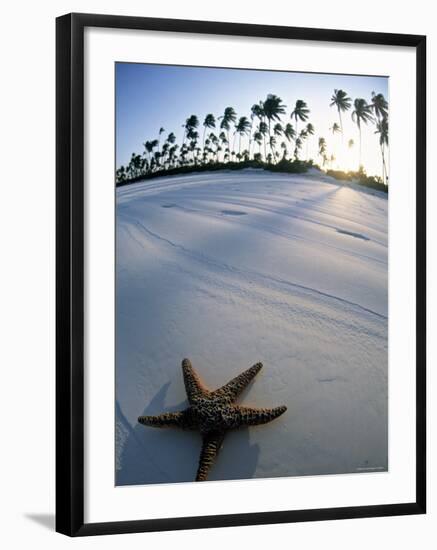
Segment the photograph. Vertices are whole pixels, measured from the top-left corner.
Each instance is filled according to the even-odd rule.
[[[329,475],[360,475],[389,472],[388,431],[388,209],[390,177],[389,140],[389,76],[341,74],[119,62],[115,62],[115,157],[114,178],[115,208],[115,429],[114,486],[185,483]]]

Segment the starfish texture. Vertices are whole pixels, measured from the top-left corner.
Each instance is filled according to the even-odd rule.
[[[229,430],[241,427],[268,423],[281,415],[287,410],[287,406],[280,406],[273,408],[252,408],[234,404],[236,399],[248,385],[262,367],[262,363],[257,363],[215,391],[211,391],[203,385],[188,359],[183,359],[182,364],[184,383],[190,407],[182,411],[161,414],[156,416],[140,416],[138,420],[140,424],[156,427],[178,427],[183,429],[200,431],[203,439],[196,479],[196,481],[205,481],[222,444],[225,434]]]

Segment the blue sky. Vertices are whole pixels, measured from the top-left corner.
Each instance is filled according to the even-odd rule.
[[[264,98],[270,93],[280,96],[287,107],[287,113],[282,118],[282,122],[292,122],[289,117],[297,98],[306,101],[311,112],[309,120],[316,128],[315,134],[308,143],[308,157],[316,158],[318,137],[323,136],[327,140],[329,154],[334,153],[343,168],[358,168],[358,129],[351,119],[351,110],[343,114],[344,142],[352,138],[356,144],[350,151],[343,145],[339,135],[333,136],[329,130],[334,122],[339,122],[336,108],[329,105],[334,88],[344,89],[352,99],[362,97],[369,101],[372,91],[383,94],[388,99],[388,78],[383,77],[266,71],[157,65],[129,63],[116,63],[116,165],[128,163],[132,152],[143,153],[145,141],[157,138],[160,126],[165,128],[164,139],[168,132],[175,132],[178,144],[182,141],[183,130],[182,125],[189,115],[196,114],[201,124],[207,112],[219,117],[227,106],[233,106],[239,116],[250,116],[250,107]],[[369,174],[379,174],[381,170],[381,159],[374,125],[364,126],[362,130],[362,161]],[[199,127],[200,136],[204,128]]]

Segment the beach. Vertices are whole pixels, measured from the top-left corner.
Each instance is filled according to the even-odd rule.
[[[260,360],[264,366],[239,402],[258,407],[288,406],[287,412],[269,425],[253,427],[229,433],[208,479],[215,480],[385,471],[387,467],[388,279],[387,194],[339,182],[314,169],[304,174],[284,174],[252,169],[155,178],[117,188],[116,307],[116,485],[192,482],[196,471],[201,441],[198,433],[148,428],[137,424],[138,416],[180,410],[187,406],[180,363],[187,356],[209,388],[215,389]]]

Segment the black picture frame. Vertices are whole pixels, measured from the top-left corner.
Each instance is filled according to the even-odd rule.
[[[426,40],[425,36],[215,22],[148,18],[74,13],[56,19],[56,210],[56,274],[57,278],[56,299],[56,531],[71,536],[78,536],[249,525],[417,514],[426,512],[426,227]],[[84,523],[84,176],[84,31],[85,27],[98,27],[239,36],[398,46],[415,48],[417,61],[416,88],[416,230],[416,328],[416,497],[415,502],[335,508],[172,518],[100,523]]]

